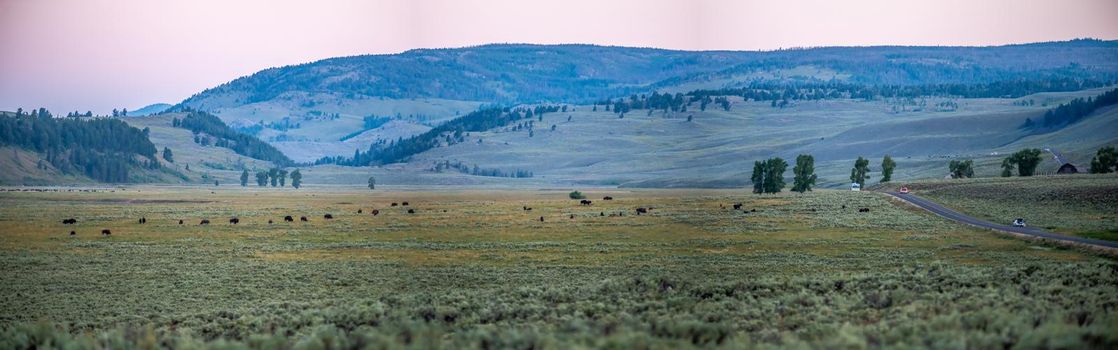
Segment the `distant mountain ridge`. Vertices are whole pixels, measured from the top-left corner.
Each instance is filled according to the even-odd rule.
[[[167,110],[173,106],[173,105],[165,103],[154,103],[156,104],[151,104],[139,109],[133,110],[128,113],[129,116],[145,116],[157,114],[161,113]]]
[[[786,82],[842,80],[853,83],[895,85],[977,83],[1012,80],[1063,77],[1106,80],[1118,78],[1118,41],[1080,40],[985,47],[878,46],[868,47],[827,47],[771,51],[685,51],[645,48],[567,45],[496,44],[450,49],[416,49],[397,54],[353,56],[327,59],[309,63],[268,69],[201,92],[182,102],[186,106],[203,110],[220,109],[274,99],[289,93],[328,93],[355,98],[361,96],[395,98],[435,98],[496,103],[524,103],[547,102],[581,103],[695,83],[710,82],[730,78]],[[767,76],[760,73],[803,66],[822,67],[824,75],[811,77]]]

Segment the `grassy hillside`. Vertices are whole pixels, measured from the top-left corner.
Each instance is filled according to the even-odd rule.
[[[848,183],[849,169],[857,155],[871,158],[871,169],[878,170],[882,155],[889,154],[898,162],[895,181],[944,177],[949,159],[976,159],[979,175],[996,176],[1003,155],[1026,147],[1055,148],[1076,160],[1093,153],[1099,145],[1118,143],[1118,111],[1106,110],[1065,129],[1037,136],[1019,128],[1025,119],[1043,114],[1048,104],[1097,93],[1098,89],[1073,93],[1039,94],[1016,99],[955,99],[959,107],[951,112],[928,109],[893,112],[894,102],[846,100],[801,101],[787,108],[773,108],[767,103],[733,99],[730,112],[714,107],[699,112],[694,104],[691,111],[682,113],[635,111],[622,117],[599,108],[595,113],[590,106],[576,106],[571,112],[546,114],[543,121],[535,121],[533,133],[503,129],[470,133],[466,142],[437,148],[414,157],[405,168],[419,172],[441,161],[509,170],[526,168],[537,175],[531,181],[567,185],[682,187],[745,187],[753,161],[775,156],[791,159],[802,152],[815,155],[821,186],[842,186]],[[1059,165],[1050,160],[1040,164],[1041,173],[1054,172]],[[1023,107],[1015,101],[1024,100],[1046,101]],[[946,99],[928,99],[929,106]]]
[[[166,167],[173,169],[184,176],[168,180],[172,183],[204,184],[211,185],[215,179],[228,186],[238,186],[242,169],[267,169],[273,166],[270,162],[262,161],[239,155],[226,148],[213,146],[203,146],[193,142],[193,133],[189,130],[172,127],[172,118],[184,118],[184,113],[169,113],[152,116],[140,117],[131,117],[123,119],[132,126],[142,129],[146,127],[150,129],[149,138],[160,152],[166,147],[171,149],[174,155],[174,163],[164,163]]]
[[[373,141],[412,136],[451,118],[477,109],[484,104],[515,105],[525,103],[585,103],[655,91],[668,92],[747,87],[765,83],[774,97],[794,100],[803,91],[790,93],[784,89],[829,84],[890,90],[899,86],[921,86],[935,91],[942,86],[996,84],[1019,88],[995,90],[991,97],[1016,96],[1036,91],[1067,90],[1068,86],[1033,89],[1023,88],[1037,82],[1054,81],[1095,86],[1118,78],[1118,43],[1093,40],[1071,41],[995,47],[834,47],[763,52],[741,51],[685,51],[582,45],[490,45],[453,49],[420,49],[397,54],[344,57],[264,70],[194,95],[180,105],[211,112],[233,126],[248,130],[284,151],[295,161],[308,162],[324,157],[351,156],[354,149],[367,149]],[[342,142],[343,138],[362,131],[363,116],[394,116],[413,125]],[[892,145],[901,148],[939,147],[949,134],[911,139],[909,143]],[[844,142],[843,146],[830,149],[835,153],[875,147]],[[914,101],[892,101],[888,108],[913,108]],[[1008,142],[1018,135],[991,132],[986,135]],[[863,130],[879,136],[881,127]],[[914,131],[924,128],[918,124],[909,124]],[[967,145],[944,146],[945,151]],[[959,123],[975,122],[964,117]]]
[[[960,211],[989,221],[1007,224],[1015,218],[1025,218],[1030,225],[1057,232],[1114,241],[1118,240],[1118,175],[1088,175],[1083,174],[1025,177],[967,179],[911,182],[906,184],[914,193]]]

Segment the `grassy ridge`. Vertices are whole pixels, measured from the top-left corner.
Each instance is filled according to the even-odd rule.
[[[111,193],[0,193],[0,279],[0,322],[2,347],[24,347],[29,343],[200,345],[335,347],[363,346],[564,348],[574,346],[616,347],[791,346],[1043,347],[1062,343],[1072,347],[1109,348],[1118,343],[1111,330],[1118,321],[1109,306],[1117,300],[1118,268],[1112,261],[1045,247],[954,224],[895,203],[880,194],[822,191],[800,195],[753,196],[743,191],[587,191],[595,205],[579,206],[562,191],[346,192],[216,191],[141,188]],[[309,223],[281,223],[282,215],[308,215]],[[757,212],[744,213],[721,208],[736,201]],[[656,206],[651,215],[633,216],[637,207]],[[417,214],[387,204],[407,200]],[[73,228],[56,221],[74,215],[80,222]],[[112,228],[112,237],[98,237],[100,228]],[[243,219],[237,226],[224,223],[232,215]],[[213,225],[196,226],[200,218],[211,218]],[[618,200],[597,201],[606,194]],[[338,219],[321,219],[328,212]]]
[[[1017,217],[1025,218],[1030,225],[1057,232],[1113,241],[1118,241],[1118,176],[1110,175],[1074,175],[1002,178],[988,178],[953,180],[925,181],[907,184],[914,193],[960,211],[989,221],[1007,224]]]

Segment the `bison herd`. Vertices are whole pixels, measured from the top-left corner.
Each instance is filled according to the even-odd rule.
[[[755,213],[758,209],[744,209],[744,204],[739,202],[730,204],[734,211],[740,210],[746,213]],[[637,216],[650,214],[654,208],[652,207],[637,207],[634,211]],[[409,207],[410,202],[394,202],[390,203],[390,207]],[[69,225],[73,225],[77,223],[77,218],[68,218],[61,220],[62,224]],[[580,206],[593,206],[592,200],[582,199],[578,202]],[[621,217],[625,216],[625,211],[614,212],[608,214],[609,217]],[[237,217],[232,217],[228,221],[232,226],[240,223],[241,219]],[[283,217],[283,222],[295,222],[294,216],[287,215]],[[377,216],[382,212],[378,209],[373,209],[367,212],[373,216]],[[332,213],[327,213],[322,216],[326,220],[331,220],[336,219]],[[209,219],[201,219],[198,225],[208,225],[211,223]],[[530,212],[534,209],[524,204],[521,209],[526,212]],[[145,216],[138,219],[138,224],[146,224],[147,220]],[[405,213],[414,214],[418,211],[413,208],[407,208]],[[100,232],[105,236],[111,235],[110,229],[104,229]],[[308,216],[300,216],[298,221],[305,222],[309,222]],[[870,208],[859,208],[857,212],[862,213],[869,212]],[[610,196],[606,196],[601,199],[607,201],[611,201],[615,199]],[[599,216],[603,217],[607,216],[606,211],[600,211]],[[539,222],[545,222],[545,216],[538,216]],[[577,215],[569,213],[568,218],[573,220]],[[362,209],[358,209],[356,213],[361,214],[366,212]],[[726,209],[726,204],[719,204],[720,208]],[[75,230],[68,233],[72,236],[76,235]],[[178,224],[183,225],[184,221],[179,219]],[[269,219],[267,224],[273,224],[273,220]],[[812,213],[816,211],[815,208],[811,208]],[[846,209],[846,205],[842,205],[842,209]],[[443,212],[448,212],[444,208]]]

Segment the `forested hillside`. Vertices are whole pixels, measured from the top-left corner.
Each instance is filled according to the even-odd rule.
[[[194,133],[195,142],[205,145],[213,144],[216,146],[230,149],[238,154],[257,159],[270,161],[278,165],[287,165],[293,163],[290,159],[272,146],[250,135],[239,133],[231,128],[215,116],[208,113],[185,108],[186,116],[182,119],[173,119],[173,126],[190,130]]]
[[[15,114],[0,115],[0,145],[20,148],[42,154],[42,162],[38,167],[50,166],[70,174],[81,174],[101,182],[126,182],[130,180],[130,173],[135,168],[158,169],[160,165],[156,158],[156,150],[143,131],[132,127],[117,119],[73,117],[55,118],[45,109],[37,109],[28,114],[18,110]]]

